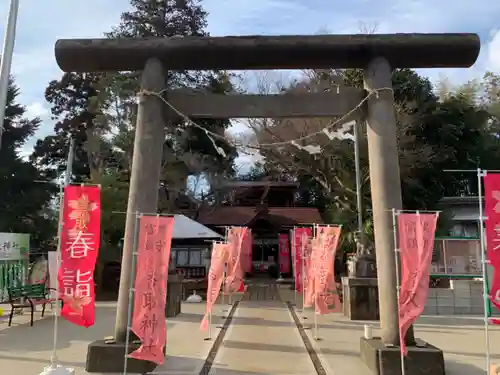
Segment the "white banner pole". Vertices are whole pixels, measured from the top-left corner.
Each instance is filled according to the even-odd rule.
[[[294,300],[294,304],[296,309],[297,307],[297,295],[296,286],[295,288],[296,282],[295,283],[296,277],[296,265],[295,263],[296,259],[295,255],[294,236],[294,229],[291,229],[290,232],[291,255],[292,259],[292,280],[293,284]]]
[[[489,330],[488,307],[489,302],[488,298],[487,275],[487,267],[486,250],[484,234],[484,220],[489,219],[484,217],[483,209],[482,178],[487,175],[487,171],[483,171],[478,168],[477,173],[479,209],[480,238],[481,258],[483,281],[483,296],[484,318],[485,340],[485,344],[486,360],[485,367],[486,374],[490,374],[490,349]]]
[[[314,283],[315,288],[314,293],[314,312],[313,310],[314,316],[314,336],[315,340],[319,340],[318,330],[318,325],[317,298],[317,285]],[[313,227],[313,238],[315,238],[317,234],[317,227],[315,224]],[[312,240],[311,242],[311,250],[309,262],[312,262],[312,250],[313,252],[312,245]],[[318,265],[310,263],[310,267],[314,267],[314,268]],[[315,268],[313,273],[315,276],[317,271]],[[321,241],[320,246],[324,246],[324,245]]]
[[[399,215],[399,211],[392,209],[393,228],[394,242],[395,262],[396,276],[397,302],[398,306],[398,316],[399,314],[400,287],[400,273],[399,269],[400,255],[397,232],[398,228],[397,227],[397,216]],[[404,354],[401,347],[400,348],[401,372],[402,375],[405,375],[405,369]],[[401,336],[401,332],[399,329],[400,333],[400,341],[405,340]],[[399,315],[398,317],[398,326],[399,324]]]

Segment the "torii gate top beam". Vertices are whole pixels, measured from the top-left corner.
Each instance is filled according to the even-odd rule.
[[[55,45],[55,54],[58,65],[63,71],[88,72],[142,70],[149,58],[158,58],[168,70],[209,70],[213,69],[244,70],[324,68],[365,68],[374,57],[385,57],[392,67],[405,68],[433,68],[470,67],[477,59],[480,49],[480,40],[478,34],[374,34],[366,35],[353,35],[272,36],[183,37],[161,38],[83,39],[68,39],[58,40]]]

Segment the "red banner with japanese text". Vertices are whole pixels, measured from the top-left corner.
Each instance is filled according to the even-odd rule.
[[[174,221],[174,217],[154,216],[141,216],[139,220],[139,228],[137,246],[134,303],[131,330],[141,341],[141,346],[128,356],[136,359],[150,361],[161,365],[164,360],[163,349],[166,343],[166,316],[165,312],[167,292],[167,283]]]
[[[485,222],[487,249],[487,258],[491,266],[494,270],[491,285],[489,285],[489,298],[491,302],[496,308],[500,309],[500,174],[496,173],[487,173],[484,177],[485,214],[487,218]]]
[[[63,210],[62,221],[62,229],[60,234],[61,264],[58,274],[60,295],[64,303],[61,313],[62,317],[72,323],[80,326],[89,327],[95,323],[95,298],[94,271],[100,244],[100,222],[101,216],[100,187],[85,185],[71,185],[64,188]]]
[[[318,240],[312,254],[311,259],[313,263],[309,268],[312,274],[309,278],[313,280],[314,286],[314,300],[316,313],[322,315],[335,312],[341,312],[341,307],[340,300],[336,289],[334,267],[336,253],[341,232],[341,226],[318,226],[316,236]]]
[[[406,355],[405,337],[406,333],[409,328],[423,312],[428,296],[431,264],[438,213],[399,213],[397,219],[398,226],[401,272],[400,294],[398,303],[400,338],[401,351]]]
[[[224,269],[230,253],[230,245],[226,243],[213,243],[210,266],[208,278],[208,283],[206,305],[205,313],[200,326],[200,330],[207,330],[210,324],[209,317],[213,307],[219,295],[224,277]]]
[[[230,246],[230,251],[229,258],[227,262],[227,273],[225,283],[225,294],[239,290],[244,290],[244,285],[242,285],[244,277],[244,273],[242,263],[243,258],[242,251],[243,240],[246,235],[247,229],[246,227],[229,227],[227,234],[227,242]]]
[[[283,234],[283,233],[279,235],[279,257],[280,273],[281,273],[285,274],[290,272],[290,249],[289,238],[288,234]]]
[[[303,283],[303,264],[304,268],[308,258],[307,249],[313,232],[311,227],[305,227],[303,228],[296,228],[293,230],[294,260],[294,268],[295,290],[302,293]]]

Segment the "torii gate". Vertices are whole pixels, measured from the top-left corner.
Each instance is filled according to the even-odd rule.
[[[138,39],[95,39],[57,40],[55,47],[56,60],[62,70],[68,72],[93,72],[142,70],[141,90],[160,93],[165,87],[165,70],[200,70],[223,69],[230,70],[364,68],[365,89],[371,91],[392,87],[391,68],[437,68],[470,67],[477,59],[480,49],[480,40],[477,34],[374,34],[368,35],[260,36],[156,38]],[[371,188],[376,246],[382,341],[362,345],[362,357],[371,369],[384,373],[391,368],[400,367],[399,356],[390,355],[391,346],[399,346],[396,280],[393,231],[391,209],[402,209],[401,187],[396,134],[396,123],[392,90],[384,90],[367,100],[367,131]],[[159,97],[142,94],[139,100],[126,226],[114,344],[106,344],[103,340],[89,345],[87,371],[122,372],[133,246],[134,212],[156,212],[165,122],[175,120],[176,114],[167,108]],[[352,88],[342,88],[340,92],[297,95],[222,95],[198,93],[167,92],[166,96],[172,104],[187,116],[208,118],[257,117],[340,117],[356,106],[365,95],[365,91]],[[433,374],[444,374],[443,355],[439,349],[429,346],[417,361],[407,361],[417,367],[413,371],[434,369]],[[101,368],[104,360],[106,369]]]

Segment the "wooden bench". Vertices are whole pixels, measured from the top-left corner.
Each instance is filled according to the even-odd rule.
[[[24,286],[8,288],[9,302],[11,306],[11,313],[10,311],[8,326],[11,326],[13,316],[16,309],[29,307],[31,310],[31,316],[30,325],[33,326],[34,320],[34,312],[37,305],[42,305],[42,312],[41,316],[43,317],[45,312],[45,305],[56,301],[50,297],[50,289],[44,284],[30,284]]]

